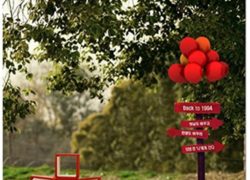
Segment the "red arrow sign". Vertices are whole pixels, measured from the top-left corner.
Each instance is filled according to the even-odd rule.
[[[224,146],[224,145],[217,141],[215,141],[214,144],[197,144],[193,145],[183,146],[181,148],[183,154],[191,153],[206,152],[215,152],[217,153],[223,150]]]
[[[223,125],[224,123],[220,120],[216,118],[211,118],[213,119],[196,120],[189,120],[181,121],[181,127],[195,128],[199,128],[210,127],[214,130]]]
[[[221,109],[220,104],[216,102],[209,103],[191,102],[177,102],[179,103],[175,103],[174,107],[174,111],[177,112],[191,113],[200,114],[219,114]]]
[[[180,130],[173,128],[169,128],[167,131],[167,135],[171,136],[172,137],[179,136],[190,137],[202,139],[207,139],[208,137],[208,131],[204,130]]]

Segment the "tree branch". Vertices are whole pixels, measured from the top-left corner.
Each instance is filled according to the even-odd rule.
[[[8,0],[9,10],[10,8],[10,14],[12,18],[13,20],[13,17],[12,6],[10,0]]]

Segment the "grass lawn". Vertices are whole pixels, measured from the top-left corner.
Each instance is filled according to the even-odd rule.
[[[145,171],[96,171],[82,170],[81,168],[81,177],[102,176],[102,180],[158,180],[195,180],[197,179],[196,174],[185,174],[167,173],[163,173],[161,174],[153,172]],[[48,166],[44,165],[39,167],[34,168],[30,167],[4,167],[3,173],[4,179],[5,180],[28,180],[31,175],[53,175],[54,171],[54,169],[53,169]],[[245,179],[244,174],[243,172],[237,173],[231,173],[233,174],[227,173],[211,172],[206,175],[206,179],[209,180],[220,180],[224,179],[229,180],[241,180]],[[69,173],[74,171],[68,170]]]

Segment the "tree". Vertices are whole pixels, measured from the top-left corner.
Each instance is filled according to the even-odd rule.
[[[50,110],[53,112],[57,120],[57,126],[59,126],[63,134],[67,136],[71,136],[72,132],[77,129],[77,126],[78,122],[91,113],[95,112],[95,110],[88,106],[92,104],[91,103],[89,94],[84,93],[82,94],[73,94],[70,96],[65,96],[59,92],[54,92],[47,97],[47,102],[48,100]],[[95,104],[98,105],[98,103]]]
[[[57,90],[67,93],[75,91],[80,92],[89,90],[92,96],[102,97],[102,91],[108,86],[125,77],[141,80],[145,85],[151,85],[156,82],[156,75],[166,78],[166,68],[178,59],[178,40],[187,35],[196,37],[202,35],[209,37],[213,46],[230,65],[230,76],[225,80],[212,84],[202,83],[196,86],[183,86],[183,98],[192,100],[209,101],[217,100],[223,105],[223,112],[221,116],[226,122],[224,127],[229,133],[225,134],[225,140],[242,138],[245,131],[245,93],[244,89],[245,83],[244,79],[245,75],[244,59],[245,49],[245,2],[237,0],[233,1],[221,1],[209,0],[196,2],[189,0],[185,1],[155,0],[151,1],[139,0],[132,6],[127,9],[123,8],[123,1],[119,0],[99,1],[87,1],[77,0],[73,1],[63,0],[38,0],[27,3],[28,21],[19,21],[17,17],[4,16],[4,64],[11,74],[13,68],[20,66],[21,71],[32,58],[38,61],[51,61],[60,67],[48,76],[48,87],[52,90]],[[34,55],[28,54],[27,49],[31,40],[39,43],[39,51]],[[87,66],[89,70],[82,70],[83,65]],[[231,107],[236,107],[233,111]]]

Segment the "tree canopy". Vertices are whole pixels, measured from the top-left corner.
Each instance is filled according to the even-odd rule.
[[[166,78],[166,70],[170,64],[177,61],[179,57],[178,44],[179,40],[188,35],[195,37],[204,35],[211,39],[212,44],[230,66],[230,73],[227,79],[212,84],[208,84],[204,82],[197,85],[180,85],[183,100],[202,101],[219,101],[224,109],[221,115],[225,122],[224,128],[231,133],[225,134],[226,140],[239,138],[243,136],[245,129],[245,38],[245,2],[238,0],[233,1],[229,0],[218,1],[214,0],[195,1],[189,0],[174,1],[170,0],[154,0],[150,1],[142,0],[135,1],[133,5],[125,9],[123,0],[92,1],[78,0],[37,0],[24,2],[18,7],[26,9],[28,15],[21,18],[18,10],[4,16],[3,21],[3,62],[10,76],[19,71],[24,73],[28,79],[33,77],[27,70],[26,65],[33,60],[41,62],[46,61],[54,63],[55,68],[47,77],[48,88],[53,91],[57,90],[67,94],[74,91],[78,92],[89,91],[93,97],[102,98],[102,90],[119,80],[125,77],[143,81],[145,85],[149,86],[157,82],[157,77]],[[7,105],[6,93],[10,92],[10,88],[4,88],[4,119],[7,129],[15,123],[16,117],[9,117],[7,115],[20,110]],[[37,43],[36,51],[32,54],[29,50],[32,41]],[[30,106],[24,106],[24,114],[28,114]],[[11,83],[7,80],[6,84]]]

